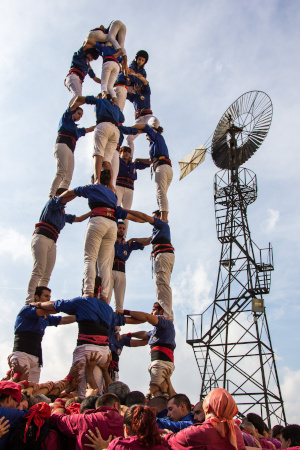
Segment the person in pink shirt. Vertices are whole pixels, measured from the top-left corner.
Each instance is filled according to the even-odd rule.
[[[234,423],[233,418],[238,412],[237,406],[233,398],[225,389],[218,388],[211,391],[204,400],[203,407],[205,414],[205,420],[203,424],[196,424],[182,430],[175,434],[166,436],[166,439],[171,449],[181,450],[182,449],[211,450],[246,450],[241,431],[238,426]]]

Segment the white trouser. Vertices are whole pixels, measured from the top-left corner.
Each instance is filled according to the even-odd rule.
[[[169,206],[167,197],[167,193],[168,189],[173,177],[173,171],[171,166],[165,164],[157,167],[155,171],[155,184],[157,201],[160,211],[169,211]]]
[[[117,236],[117,226],[115,221],[101,216],[97,216],[90,219],[86,230],[84,248],[84,295],[94,293],[94,288],[96,272],[96,260],[98,263],[99,274],[102,280],[101,284],[103,297],[108,297],[111,274],[112,269],[111,262],[112,253]]]
[[[34,300],[34,296],[37,285],[44,286],[48,286],[49,281],[55,264],[56,256],[56,243],[51,239],[43,235],[34,233],[31,243],[31,248],[33,260],[33,268],[30,280],[28,285],[27,296],[25,303],[27,305]]]
[[[104,162],[111,162],[114,152],[116,149],[118,144],[120,133],[118,128],[113,124],[109,122],[101,122],[95,127],[94,138],[94,151],[93,156],[98,155],[102,156]]]
[[[69,107],[73,102],[74,100],[78,95],[81,96],[82,94],[82,81],[79,77],[78,75],[73,72],[68,75],[67,76],[64,82],[64,84],[71,93],[72,97],[69,103]]]
[[[150,365],[148,366],[148,370],[150,374],[150,379],[151,383],[154,383],[158,385],[162,384],[165,379],[165,371],[171,370],[171,374],[173,373],[174,369],[174,363],[169,361],[159,360],[155,360],[157,361],[152,361]]]
[[[126,51],[124,47],[126,32],[126,27],[120,20],[116,20],[111,23],[111,24],[109,28],[108,35],[108,40],[113,46],[116,50],[120,48],[122,49],[123,53],[123,55],[126,55]],[[116,40],[117,35],[118,36],[118,40]]]
[[[123,112],[125,105],[125,104],[127,97],[127,90],[125,86],[123,86],[119,85],[121,86],[117,86],[113,89],[115,90],[115,95],[117,98],[117,100],[120,110]]]
[[[53,196],[55,195],[58,188],[64,188],[68,189],[71,182],[74,169],[74,154],[67,144],[61,143],[56,143],[54,149],[54,156],[56,160],[57,166],[57,170],[50,189],[50,195]]]
[[[112,292],[114,289],[115,311],[122,311],[123,309],[125,293],[126,285],[126,274],[123,272],[112,270],[112,274],[111,278],[110,289],[108,300],[109,304],[111,302]]]
[[[120,68],[118,63],[114,61],[107,61],[102,65],[101,84],[101,92],[105,91],[109,93],[112,98],[117,96],[116,95],[114,88],[114,84],[117,78],[120,71]]]
[[[116,149],[113,154],[111,164],[113,173],[113,177],[111,183],[116,189],[116,180],[118,175],[119,169],[119,151]]]
[[[117,206],[121,206],[125,209],[131,209],[132,204],[133,200],[133,196],[134,190],[124,187],[120,186],[116,186],[116,192],[118,199]],[[124,238],[126,238],[128,227],[129,222],[126,218],[124,221],[125,225],[125,229]]]
[[[83,46],[86,44],[89,39],[91,39],[101,43],[107,42],[108,36],[108,35],[101,30],[91,30],[88,34],[84,41]]]
[[[78,386],[78,396],[81,398],[85,398],[87,383],[85,375],[86,357],[91,355],[91,353],[96,353],[96,356],[100,356],[99,364],[103,364],[106,363],[108,356],[110,351],[108,346],[101,346],[90,344],[85,344],[76,347],[73,353],[73,360],[72,364],[79,361],[84,365],[80,370],[79,373],[81,380]],[[104,381],[101,369],[96,365],[93,372],[94,378],[96,383],[99,390],[99,394],[102,395],[103,389],[103,385]]]
[[[129,146],[131,150],[131,156],[133,160],[134,148],[134,140],[140,135],[138,134],[136,135],[128,135],[126,136],[126,140],[127,146]],[[134,125],[139,124],[147,124],[147,123],[151,117],[155,117],[153,115],[149,114],[148,115],[142,116],[141,116],[137,119],[135,121]]]
[[[172,291],[170,285],[171,276],[175,259],[174,253],[168,253],[160,253],[156,255],[154,263],[155,279],[156,294],[157,300],[161,306],[164,310],[164,316],[169,319],[173,321],[172,298]]]
[[[38,357],[22,352],[17,351],[12,353],[12,354],[8,356],[8,361],[9,365],[13,364],[18,364],[25,369],[25,367],[28,371],[28,381],[36,383],[39,383],[41,368],[38,361]]]

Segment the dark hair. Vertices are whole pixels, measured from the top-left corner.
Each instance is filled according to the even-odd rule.
[[[159,217],[161,217],[161,212],[158,210],[156,210],[151,213],[154,214],[158,216]]]
[[[120,405],[120,400],[117,395],[110,393],[103,394],[103,395],[97,399],[95,407],[97,409],[102,406],[109,406],[113,407],[116,402]]]
[[[175,394],[168,400],[168,404],[172,399],[174,403],[178,408],[182,403],[183,403],[188,411],[189,412],[191,412],[191,404],[189,398],[184,394]]]
[[[77,107],[76,108],[74,111],[71,111],[73,115],[77,110],[79,110],[83,111],[83,108],[79,106]]]
[[[98,396],[94,395],[90,395],[92,396],[89,396],[82,401],[80,408],[80,413],[82,413],[87,410],[90,409],[95,409],[95,405],[98,398]]]
[[[42,425],[38,439],[36,441],[36,435],[38,429],[33,420],[30,423],[26,437],[26,444],[23,441],[25,430],[27,423],[27,419],[22,418],[12,430],[9,439],[8,448],[15,450],[39,450],[43,448],[42,445],[45,439],[46,439],[51,428],[53,428],[48,420]]]
[[[101,171],[100,178],[100,183],[105,186],[108,186],[110,184],[111,178],[111,173],[109,169],[103,169],[105,170]]]
[[[82,403],[83,399],[82,399],[79,397],[72,397],[67,400],[65,404],[65,408],[68,408],[71,404],[76,403]]]
[[[0,394],[0,403],[1,403],[7,399],[8,399],[10,395]]]
[[[131,154],[131,148],[128,146],[122,146],[120,149],[120,153],[124,151],[124,149],[128,149],[127,150],[129,149]]]
[[[246,415],[248,421],[252,423],[257,430],[260,435],[263,435],[265,429],[265,425],[263,419],[258,415],[254,413],[250,413]]]
[[[275,436],[279,436],[284,428],[284,426],[280,425],[275,425],[272,429],[272,437],[275,438],[277,437]]]
[[[93,60],[97,60],[99,56],[99,52],[94,48],[89,48],[85,50],[85,53],[86,55],[89,54],[92,56]]]
[[[156,408],[160,411],[165,410],[167,406],[167,401],[165,397],[163,396],[158,396],[149,400],[148,405],[149,407]]]
[[[136,62],[138,58],[138,57],[142,57],[145,58],[145,63],[141,66],[143,66],[148,62],[149,56],[148,52],[144,50],[140,50],[136,53],[135,60]]]
[[[120,225],[124,225],[126,224],[122,221],[118,221],[118,226]]]
[[[163,132],[163,128],[160,126],[156,128],[153,128],[160,134],[164,133]]]
[[[138,391],[131,391],[127,396],[125,401],[125,405],[128,407],[130,407],[134,405],[146,405],[146,398],[144,394],[142,392]]]
[[[283,428],[281,432],[281,436],[286,440],[290,439],[291,440],[291,444],[290,447],[299,446],[300,444],[300,426],[295,424],[291,425],[289,425]]]
[[[141,405],[134,405],[126,410],[124,417],[124,424],[131,430],[132,434],[138,437],[138,440],[143,446],[151,448],[157,445],[167,445],[159,433],[158,427],[156,421],[156,415],[154,411],[150,407]]]
[[[44,290],[46,290],[50,292],[51,294],[51,289],[45,286],[37,286],[35,291],[35,295],[38,295],[36,296],[41,297],[42,294]]]
[[[68,188],[58,188],[56,191],[55,196],[59,196],[68,190],[66,189]]]
[[[116,381],[109,384],[108,389],[109,393],[113,393],[113,394],[117,395],[120,400],[121,404],[125,405],[125,400],[130,391],[128,385],[120,381]]]

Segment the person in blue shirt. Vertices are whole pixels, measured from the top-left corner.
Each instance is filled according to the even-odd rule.
[[[35,230],[31,242],[31,248],[33,260],[33,268],[28,285],[27,294],[25,305],[33,301],[35,290],[38,285],[48,286],[55,263],[56,257],[56,242],[61,231],[64,227],[66,223],[81,222],[90,217],[90,212],[78,217],[69,214],[65,214],[65,201],[57,196],[66,189],[59,188],[56,193],[56,196],[52,197],[46,204],[43,209],[40,216],[39,221],[35,226]]]
[[[137,159],[137,161],[148,164],[153,164],[153,168],[155,173],[155,182],[157,202],[161,213],[161,219],[166,222],[168,221],[169,206],[167,196],[167,192],[173,177],[173,172],[168,150],[167,146],[163,137],[161,134],[163,132],[163,128],[161,127],[158,119],[154,117],[151,117],[146,125],[134,125],[134,127],[141,131],[145,132],[150,143],[149,155],[150,159]]]
[[[106,99],[101,98],[101,93],[97,96],[99,97],[89,96],[84,97],[79,95],[76,99],[76,104],[79,106],[85,103],[91,105],[95,105],[96,120],[97,124],[95,128],[94,139],[94,150],[93,154],[94,162],[94,170],[95,184],[100,184],[100,175],[102,168],[102,164],[105,169],[108,169],[112,172],[111,161],[118,144],[120,134],[118,126],[125,121],[123,114],[116,103],[116,98],[111,101]],[[110,179],[113,180],[113,173]]]
[[[101,298],[108,302],[109,287],[111,275],[112,259],[113,250],[117,235],[117,229],[116,220],[128,218],[131,220],[137,220],[121,208],[117,206],[117,196],[108,186],[110,185],[111,175],[110,171],[106,169],[101,172],[100,180],[101,184],[96,184],[78,187],[73,190],[66,191],[61,197],[66,203],[72,200],[76,197],[83,197],[88,199],[88,203],[91,210],[91,217],[86,230],[84,248],[84,275],[83,290],[84,294],[93,298],[96,272],[96,261],[98,264],[99,275],[102,280],[102,285]]]
[[[56,326],[75,322],[75,316],[69,316],[65,317],[57,316],[51,316],[44,317],[34,307],[27,305],[21,309],[16,318],[14,330],[15,334],[14,339],[13,353],[8,357],[9,365],[17,364],[27,369],[28,373],[28,380],[39,384],[41,368],[43,363],[42,356],[42,340],[47,326]],[[35,291],[34,300],[38,305],[50,301],[51,290],[45,286],[38,286]]]
[[[134,126],[142,124],[146,124],[153,115],[151,108],[151,90],[147,79],[140,74],[135,72],[131,69],[129,69],[128,73],[130,77],[133,76],[137,81],[134,85],[134,93],[127,93],[127,99],[133,104],[135,112],[135,121]],[[134,153],[134,141],[137,136],[127,136],[127,145],[131,148],[132,158]],[[141,84],[137,83],[141,81]]]
[[[136,160],[137,161],[132,162],[131,155],[131,151],[130,147],[126,146],[122,146],[120,150],[118,175],[116,181],[116,192],[118,199],[118,206],[121,206],[126,209],[130,209],[132,205],[133,199],[134,187],[134,183],[137,179],[137,170],[143,170],[150,167],[150,163],[145,164]],[[128,220],[125,220],[125,232],[124,237],[126,238],[127,231],[128,227]]]
[[[90,44],[86,44],[73,54],[70,69],[65,79],[64,83],[67,88],[71,93],[72,97],[69,103],[70,106],[78,95],[82,96],[82,85],[87,74],[96,82],[100,84],[101,80],[97,77],[93,71],[90,66],[90,62],[99,58],[99,54],[95,48]]]
[[[166,417],[161,418],[157,418],[157,424],[160,429],[166,429],[171,431],[175,433],[194,424],[195,422],[193,413],[191,411],[191,404],[189,398],[184,394],[175,394],[168,400],[166,413]]]
[[[145,244],[150,243],[152,244],[152,256],[154,259],[154,270],[155,276],[156,296],[158,302],[164,310],[164,316],[170,320],[173,320],[172,297],[172,290],[170,286],[170,281],[175,259],[174,248],[171,243],[170,228],[168,224],[160,219],[161,215],[159,210],[154,211],[152,216],[149,216],[141,212],[129,210],[130,216],[135,218],[142,222],[147,222],[153,225],[152,237],[147,238],[144,242]]]
[[[165,379],[166,370],[170,376],[174,370],[174,351],[176,346],[175,339],[175,328],[172,320],[168,320],[165,316],[165,311],[158,302],[155,302],[153,306],[151,314],[145,313],[145,312],[126,310],[120,311],[120,313],[140,321],[147,322],[154,326],[154,328],[148,332],[146,331],[141,331],[130,333],[130,336],[141,339],[147,339],[150,346],[151,362],[148,368],[150,375],[150,382],[148,394],[148,398],[164,394],[161,390],[161,386]]]
[[[115,311],[123,310],[124,301],[126,285],[126,276],[125,269],[126,263],[130,256],[133,250],[144,250],[144,245],[145,239],[133,238],[126,242],[124,238],[125,230],[125,223],[119,220],[117,231],[117,238],[115,244],[114,253],[114,257],[110,287],[108,299],[109,303],[111,302],[112,293],[114,290]]]
[[[9,422],[9,432],[1,436],[0,441],[0,450],[5,450],[7,449],[10,433],[14,426],[18,424],[22,419],[28,411],[26,410],[21,410],[17,409],[21,401],[21,385],[10,381],[0,381],[0,417]]]
[[[131,69],[136,73],[140,74],[145,78],[147,78],[147,74],[144,68],[145,65],[148,61],[149,57],[148,53],[144,50],[139,50],[136,54],[135,59],[130,63],[129,68]]]
[[[95,125],[87,128],[78,128],[77,123],[83,115],[83,109],[73,102],[72,106],[68,107],[60,120],[58,128],[58,134],[54,150],[54,156],[56,160],[57,166],[56,174],[52,182],[50,189],[49,197],[52,198],[55,194],[58,188],[63,188],[68,189],[72,179],[74,168],[74,153],[77,141],[81,136],[85,136],[88,133],[94,131]]]

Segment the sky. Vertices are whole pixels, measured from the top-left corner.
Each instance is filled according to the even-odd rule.
[[[41,1],[2,0],[0,5],[1,79],[0,99],[1,147],[0,294],[1,316],[0,366],[3,374],[7,371],[7,356],[12,352],[14,319],[24,303],[32,265],[30,243],[35,224],[47,199],[56,166],[53,151],[59,121],[70,99],[70,94],[63,84],[73,53],[79,49],[88,31],[102,24],[106,26],[114,19],[120,19],[127,27],[125,46],[130,62],[140,48],[148,51],[149,59],[146,68],[152,92],[152,111],[160,120],[173,165],[174,177],[169,190],[170,213],[169,220],[176,258],[172,278],[173,300],[177,341],[173,382],[176,391],[186,393],[194,404],[198,400],[201,381],[192,349],[186,342],[186,315],[201,312],[213,301],[221,248],[216,234],[213,193],[213,179],[218,170],[208,153],[204,163],[180,182],[178,161],[210,137],[224,112],[240,95],[252,90],[265,91],[273,102],[273,118],[269,133],[259,150],[244,166],[257,174],[258,198],[247,210],[252,239],[262,249],[271,241],[274,252],[274,268],[270,294],[264,297],[266,309],[288,423],[300,423],[299,403],[300,399],[299,329],[299,165],[298,132],[300,116],[299,109],[299,47],[300,3],[294,0],[203,0],[169,1],[101,1],[85,4],[77,0]],[[49,286],[52,290],[52,300],[80,296],[83,271],[83,245],[86,222],[65,226],[58,240],[56,263]],[[76,342],[77,324],[47,329],[43,344],[44,364],[41,381],[60,379],[67,374]],[[132,254],[127,264],[126,308],[150,312],[155,296],[155,288],[151,273],[150,247]],[[132,390],[147,390],[149,379],[147,368],[150,361],[148,348],[126,349],[122,353],[120,364],[120,379],[128,384]],[[71,188],[88,184],[92,170],[92,133],[78,141],[75,154],[75,168]],[[139,173],[132,208],[149,214],[156,208],[155,187],[148,170]],[[130,224],[128,237],[150,237],[152,227],[148,224]],[[79,215],[89,211],[85,199],[76,199],[67,206],[67,212]],[[135,157],[148,157],[148,145],[143,135],[135,140]],[[86,104],[80,126],[92,126],[95,120],[92,107]],[[87,78],[83,86],[83,94],[97,95],[100,86]],[[124,111],[126,126],[134,123],[133,105],[127,104]],[[91,64],[97,76],[101,77],[101,58]],[[125,331],[150,328],[150,324],[138,328],[126,327]]]

